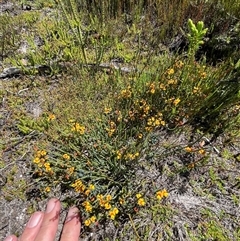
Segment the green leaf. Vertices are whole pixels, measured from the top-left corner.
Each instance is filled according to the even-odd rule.
[[[236,69],[240,68],[240,58],[235,65],[235,69]]]
[[[197,24],[197,29],[200,33],[203,29],[204,25],[203,21],[199,21]]]

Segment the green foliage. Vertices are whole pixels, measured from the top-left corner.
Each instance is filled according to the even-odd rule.
[[[220,1],[223,6],[225,10],[231,14],[233,14],[237,17],[239,17],[240,3],[239,1],[229,0],[226,1],[222,0]]]
[[[238,106],[240,100],[239,91],[240,91],[239,86],[239,79],[234,71],[233,73],[229,72],[231,73],[224,74],[221,80],[219,80],[215,86],[210,86],[211,93],[207,95],[205,100],[201,104],[201,108],[197,109],[196,114],[194,117],[198,120],[204,125],[204,128],[216,133],[221,133],[222,128],[227,129],[232,125],[232,128],[234,125],[232,121],[234,121],[236,125],[239,121]],[[226,71],[223,67],[223,74]],[[226,110],[231,110],[230,112],[226,112]],[[217,123],[221,123],[220,127]],[[231,104],[236,103],[233,105]]]
[[[6,200],[11,201],[15,199],[16,197],[20,199],[25,200],[25,191],[27,187],[27,183],[25,179],[23,177],[21,178],[17,178],[16,175],[19,171],[17,166],[15,165],[9,170],[8,170],[6,178],[7,179],[6,182],[7,182],[1,190],[2,194],[6,199]]]
[[[0,41],[0,56],[2,60],[6,55],[8,55],[13,52],[12,51],[16,50],[16,47],[15,45],[17,41],[16,35],[17,37],[17,29],[15,29],[13,28],[14,24],[13,22],[13,18],[7,15],[1,15],[0,18]]]
[[[51,121],[48,117],[44,117],[40,119],[36,120],[33,119],[29,117],[25,117],[20,119],[18,124],[17,125],[17,129],[18,127],[19,131],[26,135],[31,133],[33,131],[43,132],[49,128],[50,122]]]
[[[65,20],[70,28],[72,33],[74,36],[75,41],[77,41],[78,45],[80,48],[83,60],[86,65],[88,63],[87,56],[85,50],[85,48],[83,36],[82,21],[79,14],[78,14],[76,2],[73,0],[64,1],[64,2],[60,0],[59,2],[62,10],[64,14],[63,15],[65,19]]]
[[[2,60],[16,53],[16,51],[19,47],[20,45],[20,41],[22,41],[22,28],[27,28],[29,27],[37,21],[39,17],[39,13],[24,13],[21,15],[14,17],[9,14],[5,13],[0,15],[0,37],[1,35],[0,42],[0,56]]]
[[[26,7],[24,6],[29,5],[31,7],[38,8],[36,9],[49,8],[53,8],[55,6],[56,2],[57,1],[51,0],[46,1],[44,0],[40,0],[33,2],[30,0],[22,0],[20,1],[23,7]]]
[[[204,23],[201,21],[198,22],[196,26],[190,18],[188,21],[188,27],[189,33],[187,34],[188,42],[189,40],[188,54],[190,58],[194,58],[195,55],[201,44],[202,45],[204,43],[203,38],[206,34],[208,30],[208,28],[205,28],[204,30]]]

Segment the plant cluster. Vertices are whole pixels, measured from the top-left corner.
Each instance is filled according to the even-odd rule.
[[[200,114],[203,108],[205,101],[218,94],[220,99],[223,94],[215,89],[221,79],[231,76],[231,71],[225,74],[221,72],[221,67],[215,68],[206,64],[204,60],[195,61],[193,57],[201,44],[207,29],[203,29],[203,22],[198,22],[196,26],[190,19],[188,37],[190,44],[187,58],[182,56],[167,57],[159,64],[152,62],[155,66],[154,72],[150,69],[139,74],[128,76],[122,76],[117,72],[108,78],[113,78],[114,83],[108,85],[115,91],[110,102],[102,108],[102,113],[93,125],[81,123],[81,117],[78,121],[70,119],[67,125],[63,126],[55,119],[54,127],[59,131],[56,148],[51,148],[47,157],[45,151],[37,151],[33,160],[36,166],[35,175],[46,184],[44,189],[47,194],[54,186],[59,185],[65,189],[73,188],[77,195],[77,203],[80,207],[85,226],[100,224],[107,220],[120,220],[124,217],[137,213],[143,207],[150,205],[152,198],[149,194],[135,191],[144,188],[133,180],[141,159],[147,152],[149,136],[156,131],[165,130],[178,130],[186,124],[194,127],[199,124],[199,129],[205,130],[197,120],[199,118],[203,119],[204,114]],[[76,46],[81,46],[81,60],[87,65],[89,57],[83,42],[83,26],[77,13],[75,3],[71,1],[72,16],[62,4],[63,16],[67,18],[68,26],[76,35],[71,36],[77,40]],[[232,93],[231,101],[225,103],[214,101],[214,109],[225,110],[230,106],[235,108],[239,100],[237,92],[228,90]],[[195,153],[203,157],[207,152],[201,147],[197,149],[191,146],[182,147],[181,151],[188,153]],[[155,202],[169,196],[164,186],[162,190],[155,190]],[[198,160],[186,166],[189,170],[198,166]],[[214,115],[215,119],[223,117],[226,113],[218,111],[218,115]],[[211,110],[208,115],[213,114],[215,110]],[[215,132],[216,125],[210,130]],[[60,35],[60,40],[65,39]]]
[[[55,107],[47,111],[37,118],[21,115],[16,125],[21,135],[27,135],[33,131],[44,134],[43,140],[35,145],[32,158],[33,176],[43,194],[47,196],[59,186],[62,192],[70,190],[75,193],[70,203],[74,203],[80,208],[85,230],[111,222],[116,225],[127,220],[132,222],[132,217],[150,211],[153,218],[160,213],[163,224],[165,216],[172,214],[168,205],[168,200],[171,195],[168,186],[160,185],[151,180],[151,186],[138,171],[152,165],[155,157],[157,157],[156,165],[160,165],[169,153],[173,152],[191,160],[176,168],[177,172],[187,172],[204,166],[209,154],[204,142],[189,139],[189,143],[182,145],[171,144],[162,147],[162,153],[157,150],[157,137],[163,133],[174,133],[185,132],[190,135],[218,137],[221,133],[228,133],[230,137],[239,136],[240,106],[239,67],[232,58],[216,66],[209,64],[204,56],[196,59],[196,54],[202,45],[208,30],[201,21],[187,20],[184,14],[191,6],[190,1],[141,1],[136,5],[136,1],[90,1],[88,5],[86,1],[60,0],[55,2],[57,11],[51,16],[45,16],[38,21],[31,19],[35,33],[43,39],[44,44],[39,47],[34,44],[34,35],[26,37],[31,50],[27,53],[17,55],[10,60],[24,68],[41,64],[49,66],[51,77],[61,73],[61,79],[57,83],[57,87],[47,98],[56,97]],[[150,9],[154,9],[154,15],[160,16],[159,7],[164,7],[162,20],[168,19],[163,33],[159,32],[155,39],[151,39],[150,44],[157,44],[161,38],[168,36],[167,29],[177,16],[177,27],[188,22],[187,38],[189,42],[186,53],[171,53],[167,50],[160,55],[155,49],[157,45],[146,46],[142,15]],[[130,66],[132,62],[136,71],[121,72],[112,61],[107,68],[101,68],[100,64],[103,60],[110,61],[111,57],[121,57]],[[110,28],[116,25],[116,19],[120,22],[122,11],[130,10],[135,17],[126,26],[121,23],[116,31]],[[32,67],[27,69],[29,76],[37,74]],[[27,59],[27,66],[21,62],[23,56]],[[7,51],[2,40],[2,53]],[[131,41],[124,41],[127,34]],[[86,12],[82,14],[81,6]],[[132,47],[137,48],[133,52]],[[34,88],[34,82],[30,88]],[[145,10],[141,10],[143,5]]]

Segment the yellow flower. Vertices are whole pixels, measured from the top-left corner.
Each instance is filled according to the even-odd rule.
[[[150,106],[149,105],[145,105],[143,108],[144,113],[147,114],[148,114],[150,110]]]
[[[176,62],[175,66],[178,68],[182,68],[184,64],[181,60],[177,62]]]
[[[138,193],[136,195],[137,199],[141,198],[142,196],[142,194]]]
[[[45,168],[46,168],[50,167],[50,163],[49,162],[45,162],[47,163],[44,163]]]
[[[44,165],[42,163],[38,163],[38,167],[40,168]]]
[[[169,80],[168,81],[168,85],[175,84],[177,82],[175,80],[171,79]]]
[[[80,123],[76,123],[72,126],[71,131],[80,133],[82,136],[85,132],[85,127],[79,124]]]
[[[79,179],[78,179],[74,182],[76,183],[71,184],[71,187],[74,187],[83,185],[82,181]]]
[[[145,204],[146,204],[144,199],[143,198],[139,198],[138,201],[138,205],[141,206],[145,206]]]
[[[206,72],[203,72],[200,74],[201,78],[206,78],[207,75]]]
[[[66,160],[70,160],[70,156],[67,154],[63,154],[63,158]]]
[[[105,203],[104,208],[107,210],[111,209],[111,204],[107,203]]]
[[[162,191],[158,191],[156,194],[157,199],[161,200],[163,197],[168,197],[169,193],[165,190],[167,189],[163,189]]]
[[[74,181],[76,182],[70,185],[70,186],[74,188],[76,192],[80,192],[81,193],[85,191],[86,187],[79,178],[78,180]]]
[[[127,153],[126,158],[126,159],[130,160],[134,160],[134,155],[130,153]]]
[[[53,114],[49,114],[48,119],[48,121],[52,121],[56,119],[55,115]]]
[[[88,196],[89,195],[91,191],[88,189],[85,191],[85,195]]]
[[[50,172],[51,170],[50,163],[46,162],[45,164],[44,162],[44,166],[46,170],[46,172]]]
[[[117,214],[119,213],[119,210],[115,207],[114,209],[113,207],[113,211],[116,215]]]
[[[92,222],[91,219],[87,219],[86,221],[85,219],[85,223],[84,221],[85,226],[90,226]]]
[[[106,201],[107,200],[101,199],[99,200],[99,204],[101,207],[105,207]]]
[[[145,127],[145,130],[148,132],[152,131],[152,127]]]
[[[129,89],[124,89],[126,90],[122,90],[121,93],[121,97],[126,98],[130,98],[132,93],[131,92]]]
[[[126,201],[122,198],[121,199],[120,197],[119,202],[122,206],[125,202]]]
[[[45,163],[45,159],[44,158],[40,158],[40,161],[43,165]]]
[[[198,154],[204,155],[206,153],[204,149],[200,149],[198,152],[200,153]]]
[[[42,176],[43,175],[42,171],[38,170],[34,173],[38,175],[38,176]]]
[[[188,168],[192,169],[193,168],[195,167],[195,163],[193,162],[189,164],[188,163]]]
[[[69,167],[71,168],[67,168],[67,174],[70,176],[74,173],[75,167]]]
[[[155,119],[154,126],[158,126],[162,123],[161,122],[158,118],[156,121]]]
[[[121,111],[117,111],[117,113],[116,113],[118,117],[117,116],[117,120],[119,123],[122,119],[122,115]]]
[[[96,216],[91,216],[93,217],[90,217],[91,222],[94,223],[96,220]]]
[[[167,74],[170,75],[174,74],[174,69],[172,68],[167,70]]]
[[[166,90],[166,87],[162,82],[159,86],[160,89],[165,90]]]
[[[86,201],[85,202],[84,201],[82,205],[85,207],[86,212],[92,212],[92,204],[91,206],[90,202]]]
[[[109,126],[110,124],[110,128],[115,129],[116,127],[116,126],[115,122],[111,121],[110,120]]]
[[[155,92],[155,89],[151,89],[150,92],[152,94],[156,93]]]
[[[120,212],[119,211],[116,207],[114,208],[113,209],[109,211],[109,215],[112,220],[114,220],[116,215]]]
[[[193,150],[193,148],[188,146],[186,148],[185,146],[185,151],[188,152],[192,152]]]
[[[46,192],[50,192],[51,189],[48,185],[45,189]]]
[[[107,131],[109,136],[111,137],[114,133],[116,130],[116,126],[115,122],[111,121],[110,120],[109,126],[110,124],[110,128],[106,128]]]
[[[149,126],[153,126],[154,122],[155,122],[155,118],[153,117],[149,118],[148,117],[147,124]]]
[[[89,188],[92,192],[95,188],[96,187],[92,184],[91,185],[90,183]]]
[[[36,152],[35,156],[39,158],[41,158],[41,151],[40,150]]]
[[[104,109],[104,113],[107,114],[109,114],[112,110],[112,108],[109,108],[105,107]]]
[[[153,82],[151,85],[150,83],[149,89],[151,90],[149,90],[151,94],[154,94],[155,92],[155,84]]]
[[[156,194],[157,199],[161,200],[163,198],[162,193],[162,191],[158,191]]]
[[[113,214],[110,210],[109,215],[112,220],[114,220],[116,215],[114,214]]]
[[[97,197],[98,202],[99,201],[103,199],[103,195],[102,194],[98,194]]]
[[[142,139],[143,135],[142,133],[139,133],[138,136],[139,139]]]
[[[177,100],[176,98],[173,102],[175,106],[181,101],[178,97]]]
[[[134,154],[135,158],[139,156],[140,155],[138,151],[137,153]]]
[[[34,158],[33,162],[37,164],[40,163],[40,158],[36,157],[37,158]]]
[[[112,200],[112,197],[109,193],[106,197],[106,199],[108,202]]]
[[[128,114],[131,120],[135,120],[135,115],[134,117],[135,113],[135,112],[131,110],[128,112]]]
[[[162,192],[164,197],[168,197],[169,195],[169,193],[165,190],[167,189],[163,189],[163,191]]]
[[[85,191],[86,187],[85,185],[82,185],[75,188],[76,193],[77,192],[83,193]]]
[[[44,156],[48,153],[44,150],[43,150],[40,152],[41,156]]]
[[[116,153],[118,161],[119,160],[120,160],[122,156],[121,152],[118,150]]]
[[[195,93],[199,92],[199,87],[194,87],[193,89],[193,93]]]

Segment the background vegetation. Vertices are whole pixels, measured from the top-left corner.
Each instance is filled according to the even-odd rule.
[[[72,0],[40,1],[22,1],[22,9],[28,7],[32,11],[21,11],[16,15],[5,13],[0,14],[0,52],[3,66],[17,66],[21,71],[21,75],[13,81],[1,81],[3,133],[1,144],[3,170],[9,159],[9,152],[18,149],[19,155],[26,157],[28,179],[20,179],[18,187],[14,188],[16,169],[7,174],[7,180],[2,192],[7,201],[18,195],[23,199],[35,200],[34,193],[41,199],[64,195],[63,201],[68,206],[74,204],[78,206],[81,212],[83,227],[82,237],[87,239],[93,232],[95,240],[142,240],[239,240],[239,211],[232,216],[225,203],[235,211],[239,205],[239,134],[240,114],[239,49],[240,31],[239,27],[240,1],[188,1],[156,1],[82,1]],[[231,220],[231,228],[226,224]],[[6,117],[9,112],[12,118]]]

